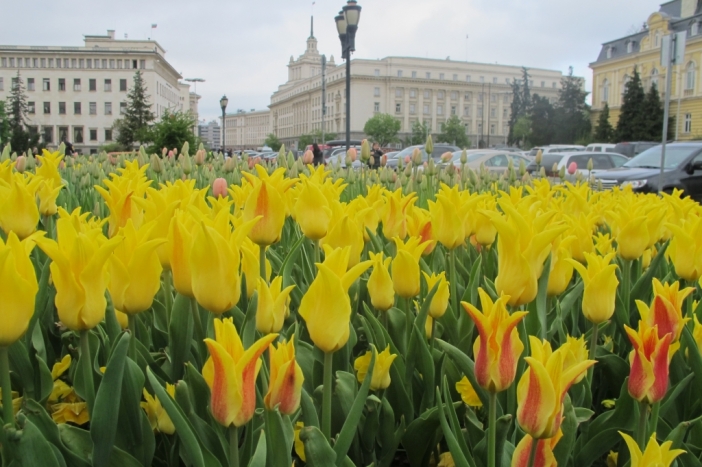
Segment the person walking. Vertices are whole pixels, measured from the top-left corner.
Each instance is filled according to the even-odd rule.
[[[313,153],[313,162],[314,166],[322,165],[324,164],[324,160],[323,153],[320,149],[317,143],[313,143],[312,151]]]

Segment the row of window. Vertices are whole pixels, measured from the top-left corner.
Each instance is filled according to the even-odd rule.
[[[510,99],[510,93],[476,93],[478,102],[483,102],[486,95],[490,95],[490,102],[498,102],[499,95],[502,94],[504,103],[508,103]],[[400,98],[404,96],[404,88],[395,88],[395,97]],[[431,99],[432,91],[430,90],[423,90],[423,99]],[[471,102],[473,98],[473,92],[464,92],[464,99]],[[459,97],[459,91],[452,91],[450,94],[450,99],[456,101]],[[409,97],[412,99],[416,98],[418,93],[416,89],[409,89]],[[437,91],[437,100],[444,100],[446,95],[444,91]],[[374,96],[379,97],[381,93],[379,87],[374,87]]]
[[[67,58],[43,58],[4,57],[0,57],[0,67],[5,68],[55,68],[78,69],[146,69],[146,60],[129,59]]]
[[[64,78],[58,78],[56,83],[58,91],[67,91],[67,80]],[[79,93],[82,89],[82,80],[79,78],[73,78],[72,90]],[[36,83],[35,78],[27,78],[27,82],[26,91],[36,91]],[[51,91],[51,78],[42,78],[42,91]],[[119,92],[128,92],[128,86],[127,79],[119,79]],[[112,92],[112,79],[104,79],[103,86],[103,91],[108,92]],[[88,79],[88,91],[97,91],[97,79]],[[13,90],[20,82],[21,78],[13,77],[11,86]],[[4,79],[0,76],[0,91],[4,91]]]
[[[684,92],[691,93],[695,90],[696,76],[696,68],[694,62],[689,62],[686,67],[684,77]],[[605,78],[602,85],[602,102],[609,102],[610,88],[609,80]],[[650,85],[658,87],[659,83],[659,73],[657,69],[653,67],[650,77]],[[626,73],[622,81],[621,92],[622,96],[625,93],[627,84],[631,81],[631,77]]]
[[[510,85],[514,81],[520,82],[520,80],[516,78],[510,80],[510,78],[504,78],[505,84]],[[438,80],[446,80],[446,74],[444,73],[438,73]],[[425,79],[432,79],[432,72],[425,72]],[[418,72],[416,71],[411,71],[411,78],[418,78]],[[471,75],[465,75],[465,82],[472,82],[472,78]],[[397,70],[397,77],[403,77],[404,73],[403,70]],[[452,76],[453,81],[459,81],[459,75],[454,73]],[[486,83],[485,76],[479,76],[479,83]],[[380,69],[375,69],[373,74],[377,77],[380,77]],[[498,77],[492,77],[492,84],[498,84]],[[552,88],[557,88],[557,82],[551,82]],[[541,81],[541,88],[546,87],[546,81]],[[529,84],[532,88],[534,85],[534,81],[530,79]]]
[[[81,102],[73,102],[73,115],[81,115],[83,108]],[[104,115],[113,115],[113,107],[112,102],[104,102]],[[67,102],[58,102],[58,114],[63,115],[67,114]],[[88,109],[89,115],[97,115],[97,102],[89,102]],[[27,101],[28,114],[36,114],[36,103],[33,101]],[[43,114],[48,115],[52,113],[51,107],[51,102],[43,102]],[[119,102],[120,114],[124,114],[127,107],[127,102]]]
[[[83,144],[86,140],[83,126],[75,126],[71,127],[65,126],[58,126],[58,139],[54,139],[55,133],[54,126],[41,126],[41,136],[44,144],[52,144],[55,142],[61,142],[70,141],[77,144]],[[98,135],[99,129],[95,128],[89,128],[87,133],[88,141],[98,141]],[[111,128],[105,128],[103,131],[104,141],[112,141],[113,137],[113,132]],[[40,129],[36,126],[28,126],[28,131],[33,134],[37,134]]]
[[[470,106],[465,106],[464,108],[463,115],[467,117],[472,117],[472,111]],[[401,103],[395,103],[395,114],[402,114],[403,104]],[[436,105],[436,115],[444,115],[444,105]],[[417,106],[414,104],[409,104],[409,114],[413,115],[417,113]],[[497,118],[498,114],[497,108],[492,107],[490,110],[490,118]],[[423,115],[431,115],[431,109],[429,105],[423,105]],[[450,107],[450,115],[458,115],[458,107],[454,105]],[[476,114],[477,118],[483,118],[483,108],[478,106]],[[380,102],[374,102],[374,112],[380,112]],[[502,118],[506,119],[508,115],[508,109],[504,108],[502,112]]]

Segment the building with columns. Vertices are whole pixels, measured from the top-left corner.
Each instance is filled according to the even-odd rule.
[[[674,136],[676,140],[700,139],[702,135],[702,75],[699,70],[702,65],[702,3],[698,0],[673,0],[660,5],[659,11],[652,13],[641,30],[634,34],[604,43],[596,60],[590,64],[593,74],[592,111],[591,118],[595,125],[606,102],[610,110],[610,122],[615,128],[618,122],[624,89],[636,70],[640,75],[646,91],[652,86],[658,86],[662,100],[665,96],[666,73],[671,72],[670,115],[675,118]],[[672,70],[668,70],[661,66],[661,47],[663,37],[671,32],[687,31],[686,45],[683,63],[671,66]]]
[[[6,99],[18,77],[22,81],[29,106],[28,124],[30,131],[39,132],[43,142],[53,148],[63,141],[71,141],[75,149],[85,152],[97,152],[100,146],[113,142],[117,138],[112,128],[115,120],[126,110],[128,90],[133,86],[134,73],[138,70],[142,73],[154,114],[159,119],[166,110],[173,111],[191,110],[197,120],[199,95],[190,92],[189,84],[179,81],[182,77],[165,58],[166,50],[155,40],[120,40],[115,38],[115,31],[109,30],[107,35],[85,35],[83,47],[63,46],[20,46],[0,45],[0,100]]]
[[[225,143],[227,148],[240,150],[243,149],[255,149],[263,146],[267,135],[271,133],[271,122],[270,117],[271,113],[269,109],[245,111],[240,109],[233,113],[226,115],[224,134],[225,134]]]

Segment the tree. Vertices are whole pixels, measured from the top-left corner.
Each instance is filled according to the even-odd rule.
[[[531,130],[529,134],[529,143],[535,146],[541,146],[550,144],[553,140],[555,130],[554,125],[554,120],[555,110],[547,98],[534,94],[532,99],[531,122]]]
[[[513,135],[517,144],[521,144],[522,147],[530,145],[530,140],[532,125],[531,119],[527,116],[522,116],[515,123],[513,131]]]
[[[605,103],[604,107],[599,116],[596,128],[594,134],[594,142],[607,143],[613,141],[614,133],[614,129],[611,124],[609,120],[609,108],[607,103]]]
[[[424,122],[416,121],[412,124],[411,135],[407,139],[406,143],[407,146],[424,144],[427,139],[428,134],[430,133],[428,125]]]
[[[365,124],[364,129],[364,133],[382,147],[398,140],[397,135],[401,127],[401,122],[392,115],[379,113],[369,119]]]
[[[313,142],[320,144],[324,141],[329,141],[337,139],[337,134],[332,132],[325,132],[323,135],[321,129],[316,129],[309,134],[313,137]]]
[[[150,96],[146,94],[147,88],[143,81],[141,71],[137,70],[134,75],[134,85],[130,90],[127,97],[127,107],[123,118],[116,120],[113,124],[118,133],[117,138],[117,142],[130,149],[133,148],[136,142],[145,142],[149,141],[149,127],[155,119],[149,100]]]
[[[282,145],[282,144],[275,134],[271,133],[266,137],[264,144],[269,147],[274,151],[279,151],[279,150]]]
[[[526,67],[522,67],[522,83],[523,81],[521,96],[521,111],[522,115],[528,115],[530,111],[531,107],[531,99],[529,83],[530,76]]]
[[[5,111],[5,102],[0,101],[0,147],[2,147],[10,141],[10,123],[7,115]]]
[[[297,145],[298,150],[302,150],[313,143],[314,141],[314,137],[310,134],[304,134],[299,137],[298,143],[298,147]]]
[[[159,122],[155,123],[148,133],[148,139],[154,143],[148,152],[153,152],[160,153],[163,147],[170,148],[181,148],[186,141],[188,142],[190,147],[194,148],[198,147],[198,141],[193,131],[196,121],[190,111],[185,112],[177,111],[172,113],[166,109]]]
[[[29,149],[38,145],[39,139],[38,133],[28,131],[27,124],[27,115],[29,112],[29,108],[22,79],[18,70],[16,78],[12,79],[11,90],[6,102],[7,114],[7,126],[9,130],[9,141],[13,150],[19,154],[26,152]]]
[[[556,142],[564,144],[573,144],[579,139],[591,133],[591,124],[589,116],[589,107],[586,102],[587,92],[582,89],[582,83],[581,79],[573,76],[573,68],[570,66],[568,75],[563,77],[561,81],[561,87],[558,94],[558,101],[555,108],[555,131],[554,138]]]
[[[442,142],[451,143],[458,147],[465,148],[470,147],[470,141],[466,133],[466,128],[458,116],[452,115],[441,127],[441,132],[436,140]]]
[[[644,104],[646,98],[645,94],[638,71],[635,68],[633,78],[626,84],[616,131],[616,139],[619,141],[632,141],[647,140],[647,130],[645,129]]]
[[[509,129],[508,138],[508,144],[510,145],[519,143],[516,137],[515,139],[514,129],[517,122],[521,115],[522,109],[520,87],[517,80],[513,80],[512,85],[512,101],[510,107],[511,112],[508,125]]]
[[[664,111],[657,88],[654,84],[646,94],[642,109],[643,110],[642,119],[643,125],[646,135],[643,139],[647,141],[661,141],[664,118]],[[669,131],[673,126],[669,124]]]

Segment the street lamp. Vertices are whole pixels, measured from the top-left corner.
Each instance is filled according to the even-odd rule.
[[[226,95],[222,95],[224,96],[220,99],[220,104],[222,111],[222,149],[226,157],[225,135],[225,113],[228,102]]]
[[[346,59],[346,147],[347,153],[350,148],[350,81],[351,76],[350,67],[350,61],[351,53],[355,51],[355,37],[360,17],[361,8],[355,0],[348,0],[347,5],[343,7],[341,12],[335,18],[337,29],[342,47],[342,59]]]

